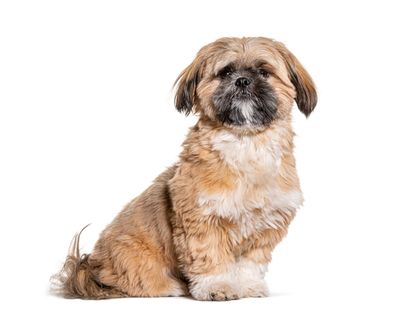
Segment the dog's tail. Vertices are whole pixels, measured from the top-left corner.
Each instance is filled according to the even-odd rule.
[[[90,254],[80,255],[79,244],[81,233],[90,225],[86,225],[82,230],[73,237],[66,260],[60,272],[51,277],[51,293],[67,298],[96,299],[103,299],[121,297],[126,297],[127,295],[112,287],[102,284],[97,278],[93,271],[93,267],[90,265],[89,260]]]

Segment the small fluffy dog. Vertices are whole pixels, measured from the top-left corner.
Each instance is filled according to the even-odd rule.
[[[293,132],[291,126],[291,109],[295,100],[299,109],[307,116],[312,112],[317,102],[317,95],[312,79],[297,59],[283,44],[267,38],[222,38],[202,48],[192,63],[181,73],[176,82],[175,102],[177,110],[186,114],[195,113],[200,117],[197,124],[191,128],[183,146],[179,162],[162,173],[147,190],[131,201],[102,233],[91,254],[80,256],[79,251],[79,234],[75,236],[63,269],[54,279],[59,292],[66,297],[96,299],[119,297],[190,296],[199,300],[228,300],[249,297],[265,297],[268,293],[264,276],[272,251],[285,235],[297,209],[303,201],[293,155]]]

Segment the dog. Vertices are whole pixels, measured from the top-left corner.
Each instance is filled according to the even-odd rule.
[[[265,297],[269,293],[264,278],[267,265],[271,260],[271,252],[286,234],[290,223],[303,200],[293,154],[293,133],[291,125],[291,111],[295,101],[299,110],[308,117],[318,103],[316,89],[310,76],[298,60],[282,43],[263,37],[222,38],[201,48],[194,60],[179,76],[175,83],[175,105],[177,110],[187,115],[191,113],[198,115],[199,121],[189,131],[178,162],[156,178],[151,186],[128,204],[101,234],[91,254],[81,255],[79,251],[79,233],[74,238],[63,268],[53,279],[54,289],[61,295],[68,298],[99,299],[125,297],[191,296],[198,300],[229,300],[250,297]]]

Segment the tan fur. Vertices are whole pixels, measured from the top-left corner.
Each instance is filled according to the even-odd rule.
[[[91,254],[79,256],[79,234],[76,238],[63,269],[55,278],[58,291],[64,296],[95,299],[128,296],[178,296],[191,294],[198,300],[221,300],[252,296],[264,296],[267,292],[259,282],[238,289],[224,279],[237,277],[243,268],[266,265],[271,259],[271,252],[286,234],[289,225],[302,199],[293,154],[293,133],[291,127],[291,109],[295,99],[300,109],[308,115],[316,104],[316,94],[312,80],[298,61],[282,44],[266,38],[223,38],[202,48],[191,65],[182,72],[177,81],[176,104],[178,110],[188,113],[192,111],[199,113],[199,121],[190,131],[184,143],[179,162],[159,176],[149,188],[138,197],[131,201],[102,233]],[[232,60],[238,60],[248,66],[261,58],[274,70],[269,80],[278,97],[278,118],[267,127],[250,128],[228,127],[216,122],[212,102],[212,96],[219,83],[215,76],[216,72]],[[233,267],[238,271],[232,274]]]

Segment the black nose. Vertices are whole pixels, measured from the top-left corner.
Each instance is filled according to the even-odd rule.
[[[236,80],[235,85],[239,87],[247,87],[251,83],[250,79],[243,77],[241,77]]]

